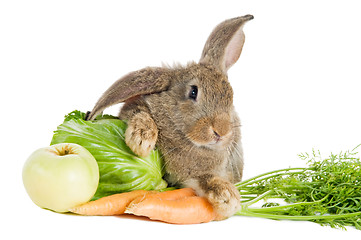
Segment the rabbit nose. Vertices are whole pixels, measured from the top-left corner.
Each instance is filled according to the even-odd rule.
[[[221,139],[226,137],[231,132],[230,123],[230,118],[229,114],[225,113],[221,114],[219,114],[213,117],[211,124],[211,128],[215,137],[216,140],[217,138],[217,141],[221,140]]]
[[[215,141],[218,142],[220,141],[221,137],[213,128],[213,132],[215,136]]]
[[[214,138],[215,143],[217,143],[221,141],[223,141],[227,139],[231,136],[231,132],[229,131],[223,134],[222,134],[218,131],[216,129],[212,128],[213,133],[214,135],[213,140]]]

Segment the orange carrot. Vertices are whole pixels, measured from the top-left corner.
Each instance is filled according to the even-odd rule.
[[[154,196],[159,194],[156,194],[148,197],[146,196],[142,201],[134,203],[129,204],[125,212],[140,216],[145,216],[150,218],[150,219],[163,221],[164,222],[178,224],[193,224],[214,221],[216,218],[216,214],[212,206],[207,199],[203,197],[193,196],[181,198],[173,200],[167,200]]]
[[[151,194],[147,194],[147,196],[142,196],[136,197],[133,201],[132,200],[128,206],[130,205],[137,204],[143,201],[144,201],[145,198],[158,198],[164,200],[174,200],[192,196],[196,196],[195,191],[191,188],[183,188],[179,189],[161,192],[154,192]]]
[[[135,215],[146,216],[151,219],[158,220],[170,223],[183,224],[189,224],[207,222],[214,220],[216,216],[212,206],[206,198],[196,196],[194,190],[190,188],[183,188],[180,189],[162,192],[140,190],[136,190],[131,192],[116,194],[98,199],[94,201],[83,204],[74,208],[70,209],[71,212],[83,215],[119,215],[125,213],[130,213]]]
[[[187,197],[196,196],[196,195],[195,191],[191,188],[183,188],[179,189],[161,192],[155,192],[154,190],[153,194],[147,195],[147,199],[149,197],[156,197],[165,200],[174,200],[183,198]],[[141,197],[139,197],[137,198],[141,199]]]
[[[192,196],[196,196],[196,195],[195,191],[191,188],[180,188],[182,189],[178,189],[169,191],[160,192],[153,195],[151,196],[154,197],[158,197],[162,199],[169,200],[173,200],[188,197]]]
[[[100,215],[104,216],[117,215],[123,214],[126,208],[131,201],[138,197],[142,197],[153,192],[142,190],[136,190],[134,191],[116,194],[101,198],[97,200],[89,202],[73,208],[68,211],[82,215]]]

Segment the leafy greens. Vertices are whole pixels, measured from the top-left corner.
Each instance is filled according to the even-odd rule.
[[[76,143],[86,148],[96,159],[99,167],[100,175],[98,188],[92,200],[117,193],[130,191],[139,189],[150,190],[158,190],[166,188],[167,184],[162,178],[164,174],[162,157],[158,150],[153,150],[148,157],[142,158],[135,155],[125,143],[124,139],[124,135],[127,125],[125,122],[111,115],[98,116],[95,121],[85,121],[85,113],[76,110],[65,116],[64,122],[59,125],[52,138],[51,145],[59,143]]]
[[[356,156],[356,150],[360,145],[359,145],[351,151],[342,152],[336,155],[331,153],[330,158],[323,159],[319,151],[313,151],[312,154],[300,154],[299,157],[307,162],[308,167],[302,168],[294,168],[282,169],[265,173],[236,184],[237,189],[239,190],[242,198],[242,208],[236,215],[250,216],[274,219],[301,220],[306,220],[333,227],[345,228],[345,226],[353,226],[357,229],[361,230],[361,163],[360,158]],[[261,207],[254,207],[261,200],[267,202]],[[278,200],[282,200],[285,204],[280,204]]]

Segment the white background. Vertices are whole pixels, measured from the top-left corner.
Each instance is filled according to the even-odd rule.
[[[332,229],[308,222],[279,221],[242,217],[233,217],[225,221],[196,225],[180,226],[142,220],[130,217],[86,217],[58,214],[42,209],[33,204],[23,188],[21,174],[23,165],[29,155],[36,149],[49,145],[53,132],[62,121],[65,114],[75,109],[86,111],[91,109],[104,90],[120,77],[128,72],[147,66],[160,66],[162,62],[171,64],[178,62],[185,64],[190,60],[198,61],[204,44],[213,27],[225,19],[251,13],[256,17],[245,26],[246,42],[240,59],[229,72],[229,77],[235,93],[234,103],[242,120],[243,141],[245,154],[245,178],[279,168],[303,166],[303,162],[296,157],[299,152],[308,152],[315,148],[326,154],[351,149],[361,143],[360,84],[361,78],[361,8],[356,1],[191,1],[176,1],[91,1],[0,1],[0,33],[1,125],[1,152],[0,195],[2,224],[0,234],[0,239],[18,239],[23,236],[41,239],[119,239],[123,238],[138,239],[145,237],[152,239],[219,239],[223,237],[235,237],[240,239],[269,237],[273,239],[335,239],[361,236],[361,232],[351,228],[346,231]],[[116,114],[119,107],[109,109],[108,113]]]

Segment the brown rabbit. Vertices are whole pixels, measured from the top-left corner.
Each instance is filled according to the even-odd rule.
[[[207,40],[199,63],[191,63],[183,67],[150,67],[132,72],[115,82],[100,98],[92,111],[88,114],[87,119],[92,120],[106,108],[117,103],[126,102],[121,109],[119,117],[128,121],[128,127],[125,134],[125,140],[129,147],[137,154],[141,156],[147,156],[156,145],[164,156],[166,175],[166,179],[170,184],[185,187],[192,187],[200,196],[204,196],[211,202],[221,219],[231,216],[240,208],[240,196],[233,183],[240,181],[242,177],[243,165],[243,153],[241,145],[240,122],[233,105],[233,92],[227,77],[227,71],[238,59],[241,53],[245,38],[243,31],[243,27],[246,22],[254,18],[251,14],[224,21],[215,28]]]

